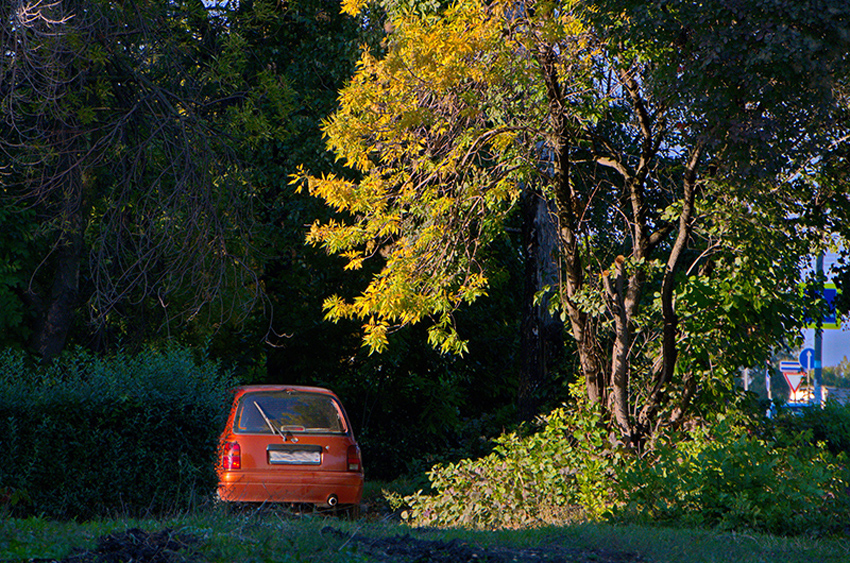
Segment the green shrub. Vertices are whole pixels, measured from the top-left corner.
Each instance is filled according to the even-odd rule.
[[[814,443],[822,443],[835,455],[841,453],[850,456],[850,405],[844,405],[832,400],[828,400],[822,409],[814,408],[808,408],[796,413],[786,412],[781,409],[775,420],[775,426],[781,440],[783,436],[794,437],[809,433]]]
[[[0,465],[0,488],[14,491],[27,500],[8,507],[15,515],[37,514],[61,518],[87,518],[116,514],[153,514],[184,508],[202,496],[211,496],[216,485],[215,464],[218,437],[226,414],[231,377],[209,360],[196,361],[187,349],[174,349],[100,358],[81,352],[67,354],[47,368],[29,368],[22,356],[10,353],[0,354],[0,447],[4,453],[4,463]]]
[[[740,426],[721,421],[709,429],[701,428],[660,445],[650,454],[628,466],[620,475],[622,502],[612,511],[612,519],[622,522],[670,524],[680,526],[715,527],[734,530],[744,529],[786,535],[842,532],[850,515],[850,500],[847,493],[848,473],[845,456],[834,456],[821,446],[812,445],[810,432],[782,445],[755,435]]]
[[[419,492],[404,499],[410,508],[403,516],[411,523],[424,526],[457,526],[477,528],[503,528],[562,522],[577,516],[596,518],[609,507],[612,498],[611,479],[622,460],[618,449],[612,447],[598,410],[559,408],[545,418],[543,428],[527,437],[512,432],[499,437],[494,452],[483,458],[436,466],[429,473],[433,495]]]
[[[614,522],[706,527],[758,531],[785,535],[843,533],[850,518],[850,474],[845,453],[834,454],[813,439],[811,429],[800,433],[771,433],[762,421],[752,421],[741,415],[718,417],[714,423],[686,432],[659,437],[649,452],[639,456],[616,447],[598,410],[581,407],[555,409],[538,431],[526,437],[514,432],[501,436],[493,453],[483,458],[436,466],[428,474],[433,491],[428,495],[421,491],[403,499],[408,508],[404,516],[412,525],[493,528],[561,523],[572,518],[605,518]],[[394,506],[401,504],[399,494],[389,499]]]

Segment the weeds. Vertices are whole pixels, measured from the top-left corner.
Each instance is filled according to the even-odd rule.
[[[344,563],[387,561],[388,553],[367,549],[371,545],[395,545],[408,541],[413,546],[463,546],[466,551],[493,555],[490,560],[558,560],[545,556],[569,553],[569,558],[560,558],[575,563],[600,561],[600,552],[610,553],[618,561],[652,561],[656,563],[753,563],[767,561],[782,561],[786,563],[844,563],[850,559],[850,544],[845,540],[818,540],[804,537],[786,538],[764,535],[634,526],[616,526],[588,523],[565,526],[489,532],[454,529],[418,529],[372,517],[353,522],[321,515],[301,515],[272,507],[259,510],[235,510],[218,505],[176,517],[158,520],[122,519],[81,523],[52,521],[38,518],[0,520],[0,560],[62,559],[76,549],[93,549],[104,535],[120,536],[131,530],[143,530],[152,534],[169,529],[175,536],[192,538],[190,560],[211,563],[307,562]],[[420,551],[417,560],[426,563],[430,560]]]

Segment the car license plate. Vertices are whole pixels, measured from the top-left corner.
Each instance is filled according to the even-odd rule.
[[[321,452],[317,450],[269,450],[269,462],[273,464],[296,464],[319,465],[321,462]]]

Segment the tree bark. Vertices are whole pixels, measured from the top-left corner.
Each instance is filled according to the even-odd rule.
[[[557,291],[558,279],[558,238],[557,228],[550,205],[537,189],[527,189],[524,193],[522,202],[523,216],[523,243],[525,268],[523,320],[521,331],[521,345],[522,363],[517,401],[519,420],[530,420],[539,413],[547,396],[552,368],[561,356],[564,344],[562,330],[563,325],[549,313],[547,299],[535,304],[535,296],[548,286],[553,291]]]
[[[53,280],[49,299],[33,336],[33,346],[43,361],[49,361],[64,349],[73,324],[74,312],[79,300],[79,291],[80,271],[84,253],[85,212],[84,207],[85,180],[79,162],[75,162],[73,152],[67,147],[60,157],[59,167],[54,177],[60,179],[64,185],[53,191],[61,195],[58,235],[54,250],[55,255]]]
[[[626,284],[625,257],[619,255],[615,261],[612,284],[611,275],[604,277],[603,281],[608,296],[609,306],[614,318],[614,339],[612,352],[611,365],[612,392],[610,398],[610,408],[618,425],[625,436],[633,436],[629,414],[629,362],[631,338],[630,331],[630,317],[625,298]]]
[[[675,312],[674,293],[675,277],[680,259],[692,232],[692,219],[697,187],[697,168],[702,152],[701,146],[699,145],[692,150],[686,166],[682,197],[683,209],[679,218],[678,233],[669,253],[662,282],[661,299],[663,323],[662,336],[662,353],[660,370],[653,374],[653,383],[645,404],[638,416],[638,423],[645,432],[650,430],[655,419],[658,409],[662,402],[666,386],[673,380],[678,354],[677,336],[678,332],[678,317]],[[683,398],[683,403],[679,406],[684,409],[693,392],[686,376]]]
[[[607,394],[608,379],[598,354],[596,334],[592,320],[576,306],[574,299],[584,284],[583,266],[579,244],[579,218],[581,214],[582,203],[571,182],[570,173],[570,143],[573,138],[567,120],[567,106],[559,80],[556,54],[551,45],[542,45],[537,55],[547,92],[549,117],[552,132],[548,148],[551,152],[551,183],[557,212],[563,275],[560,288],[562,306],[568,315],[572,336],[577,344],[578,354],[589,400],[594,403],[603,403]]]

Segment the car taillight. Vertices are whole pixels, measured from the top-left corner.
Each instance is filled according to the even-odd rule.
[[[361,455],[358,445],[350,445],[347,452],[347,456],[348,470],[351,471],[358,472],[362,471]]]
[[[237,470],[241,469],[241,449],[238,442],[225,442],[222,451],[222,466],[224,470]]]

